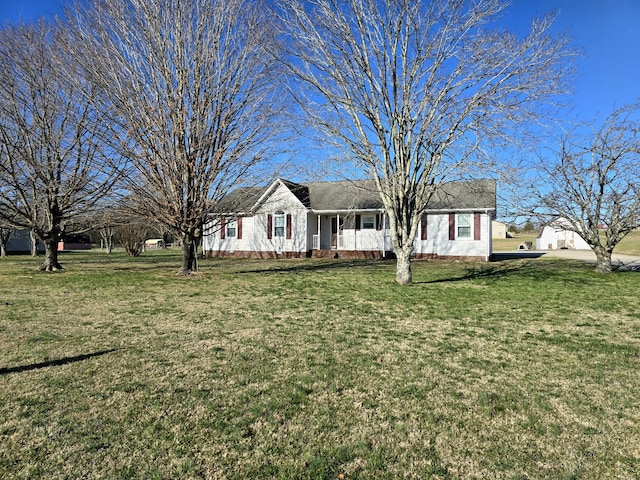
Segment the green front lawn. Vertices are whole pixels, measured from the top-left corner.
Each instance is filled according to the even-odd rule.
[[[631,271],[598,276],[590,265],[540,259],[499,263],[414,262],[414,285],[397,287],[393,262],[202,260],[203,276],[186,279],[174,276],[179,266],[179,251],[149,253],[135,259],[95,252],[61,255],[65,273],[36,272],[37,261],[25,256],[0,260],[0,478],[260,478],[368,478],[631,479],[640,477],[640,274]]]

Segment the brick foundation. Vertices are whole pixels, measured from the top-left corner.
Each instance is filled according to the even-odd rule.
[[[383,255],[381,251],[367,251],[345,250],[312,250],[311,255],[312,258],[323,258],[346,259],[373,259],[377,260],[382,259],[394,259],[396,255],[392,252],[387,252]]]
[[[387,251],[384,256],[380,251],[327,250],[314,250],[307,252],[285,252],[277,253],[274,251],[236,251],[232,252],[222,251],[213,251],[209,250],[202,253],[205,257],[214,258],[239,258],[262,259],[293,258],[321,258],[344,259],[369,259],[373,260],[390,259],[396,259],[395,252]],[[438,260],[461,261],[488,261],[484,256],[451,256],[421,253],[412,255],[414,260]]]
[[[438,260],[461,261],[487,261],[486,257],[482,256],[464,256],[448,255],[428,254],[423,253],[419,254],[414,254],[412,259],[419,260]]]
[[[293,258],[306,258],[310,257],[310,252],[284,252],[278,253],[274,251],[235,251],[231,252],[225,251],[216,251],[208,250],[203,252],[203,256],[210,258],[239,258],[262,259]]]

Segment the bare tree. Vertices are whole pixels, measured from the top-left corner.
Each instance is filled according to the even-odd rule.
[[[568,61],[567,39],[549,36],[553,16],[533,21],[530,33],[524,38],[488,26],[506,10],[507,2],[499,0],[381,0],[317,0],[310,2],[299,0],[280,0],[280,10],[290,46],[288,66],[297,82],[293,87],[305,115],[332,145],[342,150],[347,160],[353,162],[374,182],[389,216],[393,247],[397,258],[396,281],[402,285],[412,282],[410,261],[419,221],[437,185],[461,172],[489,141],[504,142],[515,138],[518,131],[512,127],[537,119],[541,103],[567,90],[565,82],[572,67]],[[307,90],[297,90],[300,84]]]
[[[596,272],[607,273],[612,271],[611,255],[617,244],[630,232],[640,226],[640,105],[634,104],[623,107],[615,111],[605,120],[600,128],[585,135],[575,131],[567,134],[563,140],[555,161],[545,157],[537,167],[541,173],[537,187],[530,195],[533,203],[529,210],[537,213],[545,220],[561,218],[563,227],[580,235],[593,250],[597,257]]]
[[[183,259],[179,275],[198,271],[197,249],[207,215],[219,199],[233,187],[247,182],[255,167],[268,158],[273,139],[279,131],[277,117],[283,95],[275,90],[273,79],[273,60],[265,53],[273,44],[273,32],[268,10],[259,2],[247,0],[95,0],[76,12],[77,45],[92,54],[85,55],[85,66],[94,80],[108,91],[113,108],[108,116],[119,151],[131,161],[132,171],[127,186],[136,202],[138,213],[154,219],[180,235],[183,248]]]
[[[139,256],[144,250],[146,240],[150,229],[150,225],[148,220],[134,215],[126,215],[124,213],[120,224],[114,228],[115,232],[115,237],[118,242],[124,249],[128,256],[135,257]]]
[[[106,204],[97,211],[95,213],[91,220],[91,228],[99,233],[101,241],[101,249],[107,250],[106,253],[111,254],[114,247],[114,239],[116,235],[116,228],[126,222],[126,218],[123,218],[122,213],[113,204]]]
[[[64,30],[56,24],[41,22],[31,25],[5,26],[0,32],[0,151],[0,220],[18,229],[25,229],[34,233],[45,244],[45,258],[40,268],[44,270],[57,270],[62,268],[58,261],[57,245],[60,237],[74,220],[91,208],[111,187],[118,170],[107,159],[107,153],[103,142],[105,131],[95,108],[98,93],[79,77],[75,68],[76,60],[70,53],[69,42]]]
[[[38,238],[34,230],[33,229],[29,231],[30,249],[30,253],[33,258],[37,257],[39,252],[38,249]]]

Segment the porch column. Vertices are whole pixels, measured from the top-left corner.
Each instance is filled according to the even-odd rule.
[[[319,213],[317,216],[317,236],[318,240],[317,249],[320,250],[321,248],[321,216]]]
[[[336,250],[340,250],[340,216],[341,215],[337,214],[336,225]]]
[[[387,249],[386,240],[387,235],[385,227],[386,225],[386,216],[387,214],[385,209],[381,217],[382,225],[380,230],[382,234],[382,246],[383,248],[382,253],[382,257],[386,259],[386,253]]]

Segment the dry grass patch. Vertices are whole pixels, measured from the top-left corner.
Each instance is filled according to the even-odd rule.
[[[640,307],[637,294],[640,278],[634,271],[602,277],[579,264],[543,260],[494,264],[415,262],[415,284],[403,288],[394,284],[394,264],[381,262],[203,260],[204,275],[189,280],[175,277],[176,254],[162,252],[133,260],[89,254],[62,257],[67,270],[58,274],[34,273],[29,259],[14,257],[0,264],[0,457],[0,477],[15,478],[524,478],[637,478],[640,474],[640,420],[638,410],[640,351]]]

